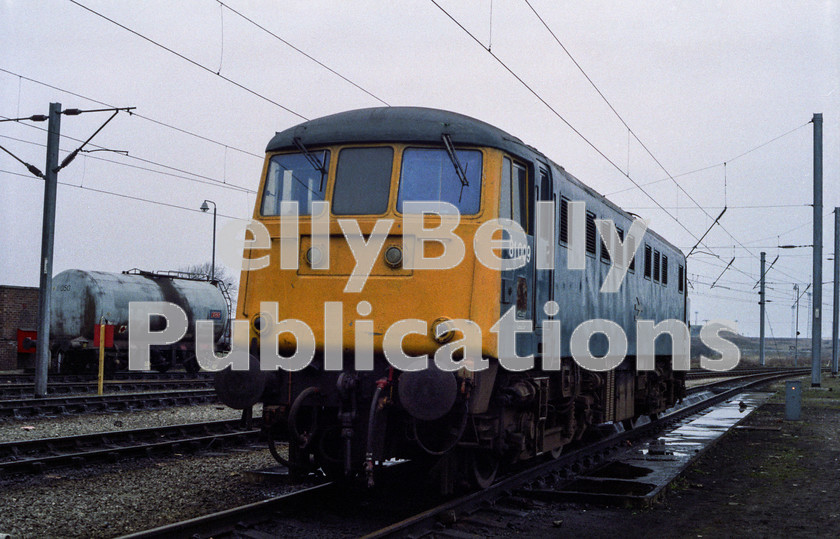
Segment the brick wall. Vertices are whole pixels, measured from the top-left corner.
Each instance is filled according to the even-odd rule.
[[[34,287],[0,286],[0,371],[18,368],[17,329],[36,329],[37,325],[39,289]]]

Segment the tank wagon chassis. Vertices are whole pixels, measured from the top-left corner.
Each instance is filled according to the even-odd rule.
[[[344,112],[304,123],[279,133],[269,142],[254,218],[272,240],[266,249],[246,248],[245,258],[273,257],[275,267],[243,272],[236,317],[249,321],[250,370],[219,372],[214,384],[222,402],[245,410],[262,401],[264,424],[275,458],[299,475],[319,468],[333,478],[360,477],[372,485],[379,467],[393,458],[425,461],[446,492],[464,483],[483,488],[492,483],[500,467],[544,455],[559,457],[565,447],[581,439],[596,425],[609,422],[630,425],[639,417],[661,413],[685,395],[684,373],[673,371],[669,339],[655,339],[653,370],[636,371],[636,321],[686,320],[685,255],[659,235],[647,229],[617,293],[601,294],[599,289],[615,263],[610,255],[637,221],[535,149],[494,126],[453,112],[411,107],[387,107]],[[403,263],[402,250],[413,235],[402,204],[418,201],[449,204],[457,209],[461,220],[453,233],[468,247],[479,237],[481,225],[501,217],[519,228],[520,236],[497,254],[523,262],[503,271],[484,266],[473,252],[446,270],[424,271]],[[615,322],[629,338],[625,359],[617,368],[602,373],[583,369],[572,358],[568,341],[571,329],[596,318]],[[317,341],[314,356],[306,368],[293,372],[259,370],[261,341],[276,339],[275,352],[286,357],[297,351],[296,340],[267,330],[262,317],[300,320],[310,327]],[[470,319],[481,331],[481,356],[490,366],[482,371],[439,371],[431,357],[447,345],[453,361],[465,355],[452,345],[466,342],[459,330],[437,330],[456,319]],[[401,341],[405,355],[429,357],[428,368],[418,371],[396,371],[385,359],[383,342],[386,329],[406,317],[425,321],[428,334],[411,334]],[[343,226],[352,219],[362,237],[385,236],[368,280],[359,296],[345,292],[354,269],[349,237]],[[515,355],[534,357],[534,368],[516,372],[502,368],[500,347],[491,328],[504,313],[515,313],[515,321],[531,320],[533,331],[516,334]],[[343,372],[325,368],[328,335],[327,302],[340,306],[343,323],[336,326],[343,348]],[[542,369],[547,322],[561,320],[563,337],[551,368]],[[299,206],[299,219],[291,252],[282,229],[289,202]],[[315,243],[317,226],[329,227],[327,268]],[[539,232],[550,229],[550,270],[536,264],[545,244]],[[609,341],[597,334],[590,343],[592,356],[605,356]],[[599,241],[598,219],[611,221],[616,234]],[[293,269],[276,261],[296,250],[299,258]],[[572,270],[571,255],[585,255],[585,267]],[[276,440],[289,440],[288,458],[277,452]],[[356,370],[359,351],[374,369]],[[277,314],[261,313],[261,302],[274,302]],[[330,202],[329,211],[317,210],[314,202]]]

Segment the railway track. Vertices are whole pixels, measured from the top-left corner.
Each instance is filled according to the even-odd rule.
[[[652,437],[668,426],[732,397],[754,386],[787,377],[805,375],[811,370],[804,369],[745,374],[738,379],[714,382],[691,390],[692,394],[704,394],[705,398],[685,399],[693,402],[630,430],[615,433],[603,439],[563,454],[557,459],[541,462],[522,470],[510,473],[487,489],[462,496],[437,505],[431,503],[395,523],[382,526],[376,522],[382,518],[380,504],[404,509],[412,503],[393,504],[393,493],[389,504],[370,503],[365,507],[372,515],[360,515],[359,496],[344,496],[343,501],[332,503],[342,490],[336,484],[328,483],[259,502],[126,536],[132,538],[181,537],[239,537],[276,536],[293,529],[300,533],[300,521],[308,519],[305,514],[314,514],[313,534],[319,523],[328,520],[323,516],[341,506],[354,535],[367,533],[366,537],[437,536],[436,530],[441,536],[458,537],[469,535],[461,531],[441,529],[441,523],[474,519],[473,515],[480,507],[500,516],[527,517],[528,511],[516,507],[534,503],[528,492],[544,489],[547,484],[555,484],[604,465],[612,455],[631,443]],[[408,498],[406,486],[409,482],[402,482],[400,495]],[[485,517],[479,520],[483,526],[494,526]],[[286,527],[285,518],[299,521]]]
[[[754,374],[791,373],[791,369],[787,368],[769,367],[745,367],[722,371],[712,371],[696,369],[686,372],[686,380],[705,379],[742,376]]]
[[[105,432],[82,435],[0,443],[0,472],[10,473],[25,472],[41,472],[50,468],[71,465],[84,465],[102,461],[112,462],[121,458],[141,456],[152,456],[176,452],[182,453],[242,444],[257,441],[260,431],[256,426],[246,426],[239,420],[223,420],[158,427]]]
[[[152,371],[123,371],[104,375],[108,378],[127,381],[152,380],[168,381],[179,380],[190,380],[198,378],[206,378],[212,381],[214,373],[203,371],[194,373],[183,371],[160,372]],[[97,374],[49,374],[48,384],[74,382],[72,383],[96,382]],[[31,373],[7,373],[0,373],[0,388],[7,384],[35,384],[35,375]]]
[[[212,389],[213,385],[212,378],[207,377],[164,380],[151,379],[127,380],[122,379],[104,380],[104,392],[118,392],[169,391],[191,389]],[[50,382],[47,387],[47,392],[49,396],[76,395],[97,392],[97,381],[62,381],[60,382]],[[0,400],[30,397],[34,396],[34,385],[30,383],[0,383]]]
[[[214,373],[208,372],[189,373],[182,371],[175,371],[163,373],[150,371],[125,371],[106,375],[110,378],[128,381],[149,380],[169,381],[202,378],[212,379]],[[62,383],[96,382],[97,374],[50,374],[48,378],[49,383],[57,382]],[[1,373],[0,378],[0,388],[5,384],[27,384],[34,385],[35,374],[17,373]]]
[[[756,385],[792,376],[806,375],[810,369],[799,369],[769,374],[755,374],[742,376],[746,380],[731,380],[709,384],[702,388],[697,388],[697,393],[712,387],[719,390],[711,396],[670,412],[657,419],[573,451],[557,459],[543,463],[502,479],[489,488],[437,506],[404,520],[364,535],[368,539],[403,536],[410,534],[414,537],[426,535],[438,525],[443,515],[449,515],[449,519],[454,522],[461,516],[472,514],[482,506],[499,507],[503,509],[509,504],[502,503],[516,493],[531,498],[529,491],[536,493],[535,498],[544,498],[545,485],[558,484],[575,476],[602,466],[607,463],[612,453],[621,449],[623,444],[635,442],[651,437],[668,426],[732,397]]]
[[[107,392],[121,391],[130,392],[199,389],[212,389],[213,373],[204,372],[196,373],[176,372],[164,373],[130,371],[113,375],[103,383]],[[48,395],[53,396],[81,394],[96,392],[97,382],[95,375],[52,375],[49,380],[47,388]],[[34,376],[29,374],[0,374],[0,400],[28,397],[34,395]],[[690,380],[723,377],[728,377],[780,371],[784,369],[760,368],[743,368],[724,372],[706,371],[689,371],[685,378]]]
[[[20,418],[44,415],[61,415],[109,411],[121,411],[212,403],[217,402],[216,392],[211,389],[187,389],[185,390],[165,391],[138,393],[114,393],[102,395],[67,396],[0,400],[0,418]]]

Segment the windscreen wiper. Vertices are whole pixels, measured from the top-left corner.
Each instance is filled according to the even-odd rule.
[[[461,182],[461,191],[459,195],[459,202],[460,204],[464,187],[468,187],[469,183],[465,171],[460,162],[455,152],[454,146],[448,133],[443,133],[442,138],[446,150],[458,176]]]
[[[294,137],[293,142],[298,149],[302,152],[313,168],[321,173],[321,179],[319,191],[323,191],[323,184],[324,178],[327,174],[327,171],[322,160],[318,159],[312,152],[308,150],[302,142],[299,137]]]

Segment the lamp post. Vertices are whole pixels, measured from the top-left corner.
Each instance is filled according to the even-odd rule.
[[[213,205],[213,233],[211,266],[210,279],[211,281],[215,280],[215,251],[216,229],[216,214],[217,210],[215,202],[210,200],[204,200],[200,208],[202,212],[206,212],[210,209],[208,203]]]

